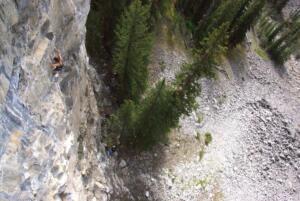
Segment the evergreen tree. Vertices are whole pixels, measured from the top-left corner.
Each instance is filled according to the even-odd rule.
[[[192,27],[196,27],[193,32],[194,36],[195,42],[200,41],[204,38],[208,36],[209,33],[216,28],[220,27],[224,23],[229,23],[228,32],[230,33],[230,37],[229,41],[232,47],[236,45],[236,44],[241,42],[245,37],[246,33],[249,29],[254,23],[257,18],[262,10],[266,1],[264,0],[226,0],[206,1],[202,0],[198,1],[192,0],[183,0],[178,2],[177,6],[187,19],[189,23],[193,23]]]
[[[203,38],[207,37],[209,33],[213,30],[219,27],[224,23],[230,23],[233,19],[236,14],[237,10],[239,9],[239,5],[240,4],[235,1],[231,0],[224,0],[204,19],[203,19],[199,25],[196,30],[195,36],[195,40],[198,41],[202,41]],[[239,3],[242,0],[238,0]]]
[[[274,6],[277,10],[279,12],[283,11],[282,10],[287,4],[289,0],[269,0]]]
[[[173,94],[173,88],[166,86],[164,81],[160,81],[141,102],[137,103],[130,101],[126,101],[111,119],[111,127],[114,133],[118,133],[120,136],[120,142],[122,146],[132,149],[147,149],[159,142],[167,140],[167,133],[178,124],[179,118],[181,114],[178,112]]]
[[[182,72],[177,75],[176,80],[171,86],[165,85],[164,81],[159,82],[143,100],[137,103],[130,102],[126,102],[122,106],[117,115],[112,118],[119,126],[113,126],[113,128],[118,128],[118,132],[120,133],[120,140],[121,144],[128,148],[148,149],[157,143],[167,139],[167,135],[169,131],[177,126],[181,115],[188,114],[194,109],[196,104],[195,100],[201,90],[199,79],[203,76],[212,75],[213,68],[218,62],[220,58],[220,55],[224,53],[226,49],[227,34],[222,31],[227,29],[229,25],[225,24],[217,29],[215,29],[203,40],[201,45],[202,49],[195,52],[199,58],[192,64],[186,64],[184,67]]]
[[[130,146],[136,137],[135,136],[135,129],[136,117],[138,110],[136,103],[130,100],[126,100],[121,106],[115,114],[110,117],[109,122],[109,126],[110,136],[114,141],[113,145],[114,144],[116,144],[120,143],[124,146],[130,147]]]
[[[267,46],[268,53],[269,51],[271,55],[274,60],[280,63],[284,63],[295,50],[297,45],[298,45],[297,42],[300,37],[300,23],[295,22],[291,28],[287,31],[280,37],[272,43],[271,44],[268,48]]]
[[[116,27],[115,33],[116,37],[116,41],[115,48],[113,54],[113,65],[114,69],[118,76],[119,84],[119,89],[120,95],[122,100],[128,99],[138,101],[140,97],[146,88],[147,84],[148,72],[147,67],[148,63],[148,59],[151,49],[152,40],[152,36],[149,32],[148,19],[149,21],[149,6],[143,6],[139,0],[134,0],[127,9],[126,8],[120,19],[120,20]]]
[[[159,142],[166,142],[168,132],[173,128],[177,126],[181,114],[177,109],[178,104],[176,101],[174,94],[174,90],[170,87],[165,85],[165,81],[160,81],[156,86],[148,95],[139,105],[139,112],[137,116],[135,137],[136,137],[134,142],[136,147],[140,149],[147,149],[151,147]]]
[[[185,16],[195,24],[197,24],[203,17],[205,15],[209,14],[211,10],[212,9],[218,5],[221,1],[219,0],[214,0],[210,1],[204,0],[179,0],[176,5],[177,9],[183,13],[184,15]]]
[[[213,71],[215,66],[220,62],[220,56],[226,52],[226,47],[228,40],[228,33],[223,31],[228,29],[228,23],[225,23],[219,27],[213,30],[207,37],[203,39],[200,46],[201,48],[195,52],[197,58],[195,62],[189,65],[184,66],[183,70],[176,77],[176,83],[174,83],[176,90],[175,94],[176,96],[177,102],[180,102],[178,110],[181,111],[181,114],[188,114],[194,109],[196,105],[195,101],[196,97],[200,94],[201,89],[199,79],[204,76],[209,77],[213,77],[214,75]]]
[[[265,48],[272,58],[275,61],[282,64],[289,58],[291,54],[293,54],[296,50],[300,36],[300,11],[298,10],[291,13],[288,19],[279,23],[273,20],[272,18],[265,16],[264,19],[261,19],[258,24],[258,28],[259,37],[261,41],[261,45]]]
[[[232,47],[241,42],[242,42],[246,35],[246,33],[254,23],[259,16],[261,11],[265,4],[265,0],[256,0],[250,1],[252,0],[247,0],[244,2],[242,2],[241,9],[239,10],[245,10],[243,11],[239,11],[240,15],[240,17],[236,17],[233,19],[238,19],[235,26],[233,24],[229,40],[229,44],[230,43]]]
[[[90,57],[97,63],[101,64],[101,59],[105,59],[109,63],[111,59],[112,46],[113,38],[113,31],[115,27],[117,20],[124,8],[127,4],[129,0],[115,0],[111,1],[103,0],[91,0],[91,6],[86,25],[87,29],[86,46]]]
[[[148,0],[151,5],[152,5],[151,10],[151,15],[152,17],[153,15],[154,19],[159,20],[162,18],[160,17],[171,17],[171,11],[173,7],[173,0]]]
[[[271,22],[271,26],[272,26],[270,30],[266,32],[267,42],[268,43],[269,43],[274,40],[279,33],[282,32],[285,26],[285,23],[278,24],[276,23],[272,24]]]

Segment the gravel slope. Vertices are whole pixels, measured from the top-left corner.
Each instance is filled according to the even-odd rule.
[[[202,95],[198,98],[199,109],[187,117],[182,118],[179,129],[173,131],[169,145],[160,145],[155,147],[152,154],[143,153],[135,157],[117,157],[111,160],[119,179],[119,188],[115,181],[115,191],[112,191],[112,200],[121,200],[125,196],[132,200],[195,201],[242,201],[300,201],[300,112],[300,63],[292,59],[282,67],[274,66],[271,61],[265,60],[256,55],[254,49],[250,47],[243,53],[239,49],[219,68],[224,70],[220,71],[216,80],[202,79]],[[179,53],[159,45],[159,53],[155,57],[159,64],[161,59],[168,66],[153,77],[163,76],[169,79],[173,79],[175,71],[179,70],[179,65],[187,59],[186,55],[174,56]],[[212,143],[207,146],[204,145],[204,135],[207,131],[212,134]],[[200,160],[200,152],[205,154]],[[127,163],[120,164],[122,160]],[[121,185],[123,190],[119,190]]]

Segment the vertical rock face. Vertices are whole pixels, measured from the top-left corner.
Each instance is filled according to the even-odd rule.
[[[84,43],[85,35],[85,23],[89,8],[90,0],[70,0],[66,1],[56,0],[0,0],[0,7],[0,146],[0,200],[48,200],[77,200],[81,201],[97,199],[86,191],[93,191],[82,178],[89,175],[89,168],[93,168],[91,162],[87,165],[86,160],[96,160],[96,152],[94,143],[97,132],[98,117],[97,106],[88,73],[90,71]],[[48,65],[53,57],[55,47],[61,51],[64,61],[64,70],[54,73]],[[85,156],[80,162],[78,154]]]

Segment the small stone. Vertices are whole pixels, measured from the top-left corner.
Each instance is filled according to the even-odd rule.
[[[119,164],[119,165],[121,168],[125,168],[127,166],[126,161],[122,159]]]
[[[149,191],[146,191],[145,193],[145,197],[148,198],[150,197],[150,195]]]

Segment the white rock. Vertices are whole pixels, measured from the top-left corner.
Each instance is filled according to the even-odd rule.
[[[145,197],[148,198],[150,197],[150,195],[149,191],[146,191],[145,193]]]
[[[125,168],[127,165],[126,161],[122,159],[119,164],[119,165],[121,168]]]

